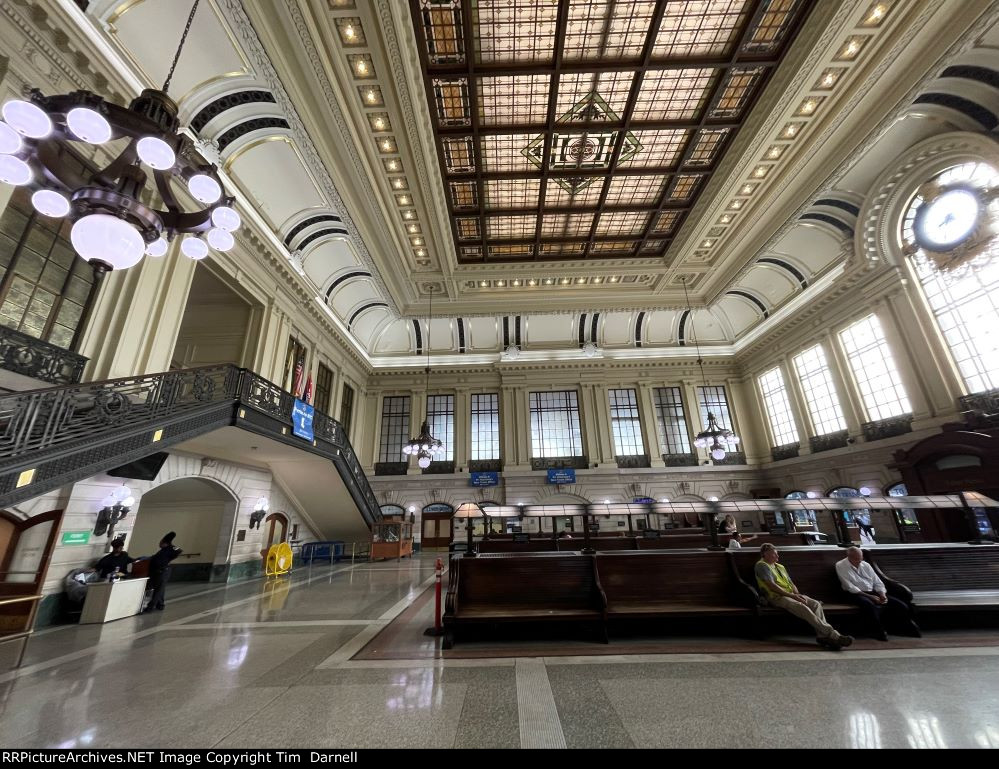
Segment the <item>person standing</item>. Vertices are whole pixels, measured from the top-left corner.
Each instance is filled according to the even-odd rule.
[[[854,514],[854,519],[859,527],[861,539],[866,535],[870,542],[875,543],[874,535],[875,531],[871,523],[870,510],[862,510]]]
[[[175,532],[170,532],[160,540],[158,552],[149,558],[149,586],[153,592],[148,604],[143,613],[148,613],[154,610],[163,610],[165,606],[165,588],[170,572],[170,563],[181,554],[182,550],[173,546],[173,541],[176,536]]]

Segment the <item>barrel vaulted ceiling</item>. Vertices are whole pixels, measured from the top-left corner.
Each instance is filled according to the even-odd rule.
[[[575,357],[591,341],[608,357],[677,355],[695,338],[722,354],[736,351],[828,286],[849,259],[867,189],[892,158],[928,135],[945,130],[987,130],[980,112],[999,114],[999,90],[979,77],[949,77],[944,90],[964,100],[933,99],[934,84],[948,66],[999,70],[986,0],[819,0],[203,0],[171,88],[186,126],[219,165],[252,220],[373,365],[410,365],[428,348],[454,362],[496,360],[513,344],[528,358]],[[191,5],[179,0],[91,0],[83,19],[141,84],[162,82]],[[435,318],[427,334],[427,298],[433,292]],[[685,284],[695,311],[683,309]]]

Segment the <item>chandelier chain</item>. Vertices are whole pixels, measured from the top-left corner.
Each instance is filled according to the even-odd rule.
[[[691,304],[690,306],[689,294],[686,283],[686,275],[681,280],[684,290],[690,326],[690,334],[691,338],[694,343],[697,356],[697,363],[699,367],[702,378],[702,384],[705,388],[707,386],[702,357],[700,352],[699,345],[694,327]]]
[[[167,93],[182,51],[191,28],[196,11],[201,0],[194,0],[192,7],[190,12],[176,52],[171,65],[162,89],[163,93]]]

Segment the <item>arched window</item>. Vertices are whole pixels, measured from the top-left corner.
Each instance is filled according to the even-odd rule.
[[[801,529],[815,526],[816,522],[816,512],[813,510],[793,510],[796,528]],[[783,498],[794,500],[806,499],[808,496],[806,492],[798,490],[794,490],[785,494]]]
[[[908,207],[902,223],[902,239],[907,251],[912,254],[911,264],[968,392],[973,393],[999,388],[999,257],[999,238],[978,234],[984,220],[976,206],[973,195],[955,198],[952,211],[943,211],[939,217],[928,211],[920,221],[920,208],[928,199],[938,201],[946,191],[971,191],[974,195],[999,185],[999,171],[986,163],[967,163],[946,169],[920,188]],[[946,227],[953,228],[954,245],[945,246],[950,250],[942,256],[924,249],[921,244],[934,235],[925,233],[925,226],[936,226],[942,240],[948,237]],[[942,265],[942,260],[961,260],[963,264],[955,268]],[[995,207],[983,197],[981,210],[986,211]],[[961,229],[964,218],[968,219],[966,229]]]
[[[849,498],[860,497],[861,493],[858,489],[846,486],[834,488],[828,492],[827,496],[835,498]],[[852,513],[848,510],[843,510],[844,520],[848,523],[852,523],[853,519]]]
[[[910,508],[904,508],[896,511],[900,525],[907,531],[919,531],[919,526],[915,510]],[[885,490],[887,496],[896,497],[908,496],[908,490],[904,483],[900,482],[890,486]]]

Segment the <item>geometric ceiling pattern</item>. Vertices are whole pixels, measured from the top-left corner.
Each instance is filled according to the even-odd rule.
[[[489,263],[663,256],[801,26],[816,0],[416,0],[410,2],[458,262]]]

